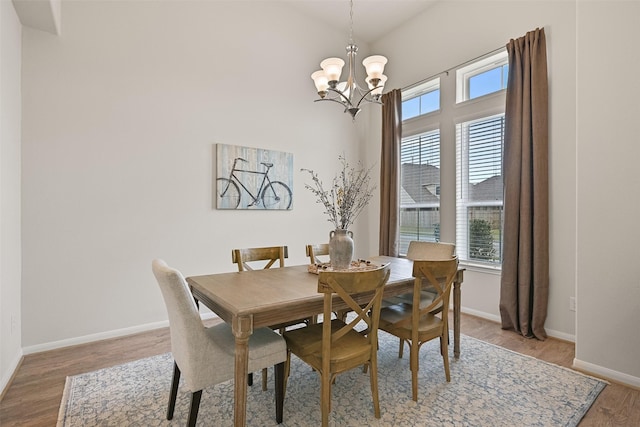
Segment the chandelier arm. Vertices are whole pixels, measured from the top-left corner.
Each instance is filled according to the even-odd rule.
[[[315,99],[314,102],[325,101],[332,101],[340,104],[345,107],[345,110],[350,107],[352,107],[351,103],[345,106],[345,104],[345,103],[336,98],[321,98],[319,99]]]
[[[359,107],[362,102],[364,101],[372,103],[377,103],[381,104],[381,102],[374,99],[366,99],[367,95],[368,95],[377,88],[374,87],[374,88],[367,90],[362,96],[360,100],[357,104],[356,107]]]
[[[337,94],[343,98],[344,99],[344,103],[343,101],[338,101],[337,99],[333,99],[329,98],[325,100],[333,100],[344,104],[345,102],[349,107],[353,106],[353,105],[350,99],[346,96],[339,90],[329,87],[328,90]]]

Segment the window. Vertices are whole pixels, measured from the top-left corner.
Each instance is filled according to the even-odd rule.
[[[422,84],[411,90],[407,91],[403,91],[403,95],[402,110],[403,120],[407,120],[416,117],[439,110],[440,106],[440,96],[439,79],[434,79],[432,81]]]
[[[504,113],[505,91],[508,72],[508,60],[506,49],[497,54],[491,54],[403,91],[402,115],[403,121],[403,136],[401,144],[401,191],[399,211],[400,222],[399,243],[400,254],[405,254],[410,240],[455,242],[457,254],[462,262],[499,268],[502,255],[503,194],[502,175],[502,156],[504,136]],[[456,89],[446,92],[440,92],[441,85]]]
[[[508,60],[507,51],[480,59],[456,70],[456,99],[458,103],[477,98],[506,89],[508,73]]]
[[[456,165],[457,177],[456,238],[458,257],[469,261],[492,264],[501,263],[502,247],[503,199],[502,158],[504,135],[504,114],[496,116],[458,124],[456,128]]]
[[[399,241],[400,253],[406,254],[410,240],[439,241],[440,212],[440,134],[437,130],[402,139],[401,145],[401,186],[399,219],[400,225]]]

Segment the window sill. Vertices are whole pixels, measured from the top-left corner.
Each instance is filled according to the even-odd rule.
[[[501,266],[492,266],[484,264],[480,264],[467,261],[460,261],[459,266],[464,268],[469,271],[474,271],[487,274],[501,275]]]

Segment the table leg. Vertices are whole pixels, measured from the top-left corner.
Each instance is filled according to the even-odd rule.
[[[454,319],[453,318],[454,328],[454,358],[459,360],[460,352],[460,325],[461,303],[461,286],[463,279],[463,271],[459,270],[457,274],[456,278],[454,282],[453,299]]]
[[[232,327],[235,338],[235,357],[234,400],[234,423],[235,427],[244,427],[246,423],[246,409],[247,387],[248,363],[248,347],[249,337],[252,333],[252,317],[235,318]]]

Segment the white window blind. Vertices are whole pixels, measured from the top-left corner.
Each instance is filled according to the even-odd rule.
[[[457,253],[460,259],[479,263],[500,264],[502,256],[503,189],[502,172],[502,156],[504,140],[504,114],[458,124],[456,128],[457,193],[456,230]]]
[[[401,254],[406,254],[409,242],[415,240],[438,241],[440,232],[440,132],[437,130],[402,139],[401,145],[401,164],[400,225],[399,250]]]

